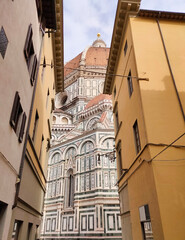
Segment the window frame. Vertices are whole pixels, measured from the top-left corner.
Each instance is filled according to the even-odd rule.
[[[31,59],[34,54],[34,49],[32,36],[33,36],[32,24],[30,24],[28,28],[26,39],[24,47],[24,54],[25,58],[28,68],[30,67]]]
[[[26,114],[27,113],[23,112],[23,109],[20,101],[20,97],[18,91],[16,91],[13,104],[11,113],[9,122],[11,127],[12,127],[14,131],[18,137],[18,141],[21,143],[23,141],[24,131],[26,123]]]
[[[114,99],[116,96],[116,85],[114,88]]]
[[[35,53],[33,60],[32,68],[30,78],[31,85],[33,86],[34,82],[36,79],[37,70],[38,64],[37,57]]]
[[[146,204],[140,207],[139,208],[140,221],[141,225],[142,232],[143,238],[143,240],[147,240],[148,239],[147,235],[147,231],[145,229],[145,225],[146,223],[150,225],[150,231],[149,235],[150,234],[152,233],[152,237],[151,235],[150,238],[151,240],[155,238],[153,238],[153,233],[151,221],[150,213],[148,204]]]
[[[32,140],[34,143],[36,136],[36,132],[38,127],[38,123],[39,117],[38,112],[36,109],[35,115],[33,129],[32,136]]]
[[[131,97],[133,92],[133,87],[132,76],[131,71],[130,69],[127,79],[129,93],[129,97]]]
[[[134,140],[135,144],[136,154],[138,154],[140,152],[141,148],[141,144],[139,130],[138,123],[137,118],[133,126]]]
[[[124,53],[125,57],[128,49],[128,44],[127,39],[124,46]]]

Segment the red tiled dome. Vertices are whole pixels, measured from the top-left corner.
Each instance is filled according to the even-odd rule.
[[[98,104],[100,101],[107,100],[111,100],[112,96],[111,98],[111,95],[105,94],[101,94],[97,96],[93,98],[93,99],[89,101],[87,105],[86,104],[85,109],[87,109],[93,106]]]
[[[109,52],[110,49],[109,48],[101,47],[90,47],[87,52],[86,55],[86,66],[107,66],[108,62]]]
[[[105,44],[98,47],[97,47],[96,43],[95,45],[93,44],[92,46],[87,49],[86,49],[74,58],[65,64],[64,69],[64,77],[65,77],[72,72],[73,72],[73,69],[78,68],[80,68],[79,67],[81,60],[84,61],[85,66],[102,66],[106,67],[108,63],[109,51],[111,50],[108,48],[103,46],[107,46]],[[104,42],[101,40],[96,40],[95,42],[101,41]]]
[[[71,73],[72,72],[74,68],[78,68],[79,66],[80,61],[81,59],[82,53],[81,53],[74,58],[65,64],[64,69],[64,77]]]

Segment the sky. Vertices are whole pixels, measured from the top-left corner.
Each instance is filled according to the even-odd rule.
[[[88,46],[92,45],[92,44],[97,38],[97,33],[101,33],[101,38],[105,41],[108,47],[110,47],[117,5],[118,0],[64,0],[64,61],[65,63],[77,56],[80,53]],[[141,0],[141,4],[140,9],[160,10],[165,11],[181,12],[185,12],[185,0]]]

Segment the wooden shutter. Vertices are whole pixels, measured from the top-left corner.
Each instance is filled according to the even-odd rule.
[[[17,117],[17,112],[19,111],[20,99],[18,92],[16,92],[14,99],[14,101],[11,114],[10,119],[10,125],[11,125],[13,129],[15,129],[17,124],[16,119],[17,119],[16,115]]]
[[[32,68],[30,79],[31,83],[32,86],[35,80],[37,67],[37,58],[35,54],[34,58]]]
[[[19,142],[21,143],[23,140],[24,131],[25,127],[26,119],[27,118],[25,112],[24,112],[22,117],[22,121],[20,130],[19,135]]]
[[[33,33],[32,30],[32,26],[30,23],[28,30],[25,44],[24,49],[24,54],[27,61],[29,58],[31,45],[32,43],[32,37]]]

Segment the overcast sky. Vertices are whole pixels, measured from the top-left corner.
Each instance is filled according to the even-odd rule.
[[[101,37],[106,43],[108,47],[110,47],[114,21],[115,17],[116,9],[118,0],[64,0],[64,63],[70,60],[76,56],[85,49],[85,48],[93,43],[93,41],[97,39],[97,33],[101,33]],[[160,10],[167,11],[181,12],[185,12],[185,0],[142,0],[140,9]]]

